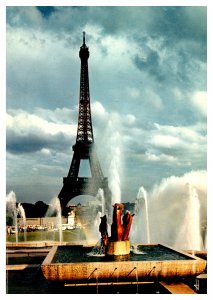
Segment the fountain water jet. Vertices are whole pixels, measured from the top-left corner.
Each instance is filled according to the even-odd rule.
[[[45,216],[54,216],[52,215],[56,214],[57,220],[57,225],[59,233],[59,239],[60,245],[63,241],[62,228],[62,217],[60,201],[58,197],[56,197],[51,200],[51,201],[48,209]]]
[[[95,241],[99,240],[99,231],[98,229],[100,221],[101,216],[103,216],[108,213],[106,209],[106,204],[105,200],[104,193],[103,189],[99,188],[97,194],[90,203],[90,213],[92,217],[92,221],[90,225],[89,224],[90,229],[85,232],[87,242],[92,243]]]
[[[103,136],[104,143],[106,139],[109,142],[106,144],[107,150],[106,148],[107,157],[109,168],[109,172],[108,176],[109,180],[109,187],[112,193],[112,205],[116,203],[114,202],[121,203],[121,185],[122,163],[122,145],[121,143],[122,141],[120,129],[121,129],[121,121],[120,116],[116,113],[111,113],[108,121],[104,137]],[[109,211],[109,219],[111,216],[111,212],[113,211]]]
[[[17,213],[16,200],[16,196],[14,192],[12,190],[6,197],[6,204],[7,214],[12,217],[13,221],[13,224],[15,228],[16,243],[18,243],[18,232],[17,217]]]
[[[136,198],[135,205],[135,211],[134,209],[135,216],[133,220],[134,228],[132,232],[131,239],[135,240],[134,241],[134,242],[138,242],[143,240],[145,243],[144,236],[146,236],[146,243],[150,244],[150,232],[149,215],[148,208],[147,193],[143,186],[141,187],[140,187]],[[144,228],[146,228],[146,232],[143,231]],[[144,220],[144,218],[145,219],[145,223]],[[145,210],[144,208],[145,205]],[[144,217],[145,214],[145,218]]]
[[[187,249],[190,250],[190,247],[193,252],[198,249],[201,249],[203,246],[201,239],[200,228],[200,215],[199,217],[200,206],[197,191],[194,187],[189,184],[186,184],[186,188],[188,191],[188,202],[186,203],[185,214],[182,225],[176,241],[175,245],[176,249],[181,242],[184,236],[186,236],[185,244],[182,244],[183,249]]]
[[[142,243],[146,242],[150,243],[150,234],[151,236],[151,242],[154,243],[159,242],[179,249],[190,250],[199,250],[206,249],[205,239],[206,241],[206,200],[207,196],[206,193],[207,189],[206,184],[207,180],[205,171],[198,171],[187,173],[181,177],[172,176],[168,178],[164,178],[159,185],[155,185],[152,190],[148,192],[142,187],[139,189],[135,204],[135,216],[133,220],[133,229],[131,233],[131,240],[135,243]],[[203,230],[202,235],[201,234],[201,229]],[[145,233],[145,228],[147,229]]]
[[[110,168],[110,174],[109,176],[110,180],[109,185],[112,192],[112,204],[116,203],[115,202],[115,201],[119,203],[121,202],[121,193],[120,184],[121,186],[120,180],[120,176],[119,172],[120,166],[120,158],[121,154],[119,146],[116,146],[114,149],[113,156],[113,160],[111,161]],[[117,133],[117,135],[116,139],[119,140],[118,135],[119,137],[119,133]]]
[[[23,221],[24,235],[24,241],[28,240],[27,239],[26,234],[26,216],[25,211],[22,205],[21,204],[21,203],[18,204],[17,213],[18,213],[20,214]]]
[[[186,250],[192,250],[193,247],[197,247],[193,250],[202,250],[203,246],[201,234],[201,224],[206,225],[207,185],[206,187],[207,177],[206,171],[197,171],[184,174],[182,177],[178,177],[172,176],[168,178],[164,178],[159,185],[155,185],[153,189],[149,192],[147,194],[149,205],[149,219],[151,234],[151,242],[153,243],[157,242],[181,249]],[[205,240],[205,231],[203,235],[203,240]],[[184,226],[186,231],[188,232],[183,234],[184,230]],[[196,231],[196,237],[194,236]]]
[[[134,212],[135,216],[133,220],[133,228],[130,236],[133,243],[137,243],[141,242],[146,243],[150,243],[150,233],[149,220],[148,209],[147,194],[146,190],[142,187],[140,187],[136,198]]]
[[[96,198],[99,202],[101,206],[101,214],[102,216],[106,214],[106,206],[104,194],[104,190],[100,188],[99,188],[98,192],[96,196]]]
[[[23,222],[24,234],[24,241],[26,241],[26,216],[25,211],[21,203],[18,203],[18,206],[17,203],[16,196],[14,192],[12,190],[6,197],[6,205],[7,215],[12,217],[13,221],[13,224],[15,228],[16,243],[18,243],[18,215],[19,213],[21,217]]]

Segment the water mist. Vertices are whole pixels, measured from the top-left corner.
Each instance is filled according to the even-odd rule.
[[[106,204],[104,194],[104,190],[100,188],[99,188],[98,192],[94,200],[90,206],[91,206],[90,210],[93,221],[93,222],[91,225],[91,230],[88,232],[86,232],[86,239],[91,242],[94,241],[94,242],[100,239],[100,237],[99,226],[101,221],[101,217],[105,215],[106,213]]]
[[[57,225],[59,233],[59,241],[61,244],[63,240],[62,229],[62,217],[60,201],[57,196],[51,200],[51,201],[48,209],[46,213],[45,217],[50,217],[56,214],[57,221]]]
[[[104,190],[100,188],[99,188],[98,192],[96,196],[97,202],[98,200],[98,204],[101,208],[101,216],[104,216],[106,213],[106,206],[104,194]]]
[[[119,203],[121,203],[121,199],[120,176],[119,172],[120,162],[120,158],[121,154],[120,150],[118,146],[117,145],[114,149],[113,154],[113,158],[110,165],[109,184],[112,194],[112,204]],[[119,136],[118,132],[116,135]]]
[[[143,186],[141,188],[140,186],[136,199],[135,204],[135,208],[134,213],[135,215],[133,219],[132,231],[130,236],[131,240],[133,243],[137,243],[139,239],[142,243],[150,243],[150,232],[149,215],[148,208],[147,193]]]
[[[115,113],[112,113],[108,121],[106,130],[105,137],[104,139],[108,141],[106,147],[106,151],[107,159],[109,162],[109,170],[108,175],[109,183],[109,187],[112,193],[112,205],[116,203],[121,203],[121,185],[122,163],[122,144],[121,125],[121,121],[119,115]]]
[[[26,216],[25,211],[22,205],[21,204],[20,202],[18,205],[17,211],[20,215],[23,221],[24,235],[24,241],[25,241],[27,240],[26,235]]]
[[[17,219],[17,215],[16,200],[16,196],[14,192],[12,190],[6,197],[6,205],[7,215],[12,217],[13,221],[13,226],[15,227],[16,243],[18,243],[18,232]]]
[[[165,244],[169,246],[184,250],[202,250],[205,246],[205,242],[204,244],[206,234],[207,194],[207,176],[206,171],[196,171],[188,173],[181,177],[172,176],[168,178],[164,178],[159,185],[155,185],[151,191],[147,193],[148,211],[148,215],[150,227],[150,242]],[[136,215],[134,218],[137,224],[132,226],[137,226],[136,232],[133,232],[133,241],[140,243],[146,241],[146,235],[144,231],[143,226],[145,227],[145,205],[141,204],[138,208],[142,211],[138,213],[144,220],[138,220]],[[137,198],[136,203],[136,208],[139,202]]]
[[[186,184],[186,188],[188,191],[187,198],[188,200],[186,204],[185,213],[184,219],[179,232],[176,240],[175,245],[176,249],[181,243],[182,248],[187,249],[195,250],[199,250],[203,247],[203,243],[201,238],[200,225],[200,215],[199,213],[200,209],[200,205],[198,196],[196,188],[190,185],[191,184]],[[183,241],[183,236],[185,237],[184,240],[184,244]]]

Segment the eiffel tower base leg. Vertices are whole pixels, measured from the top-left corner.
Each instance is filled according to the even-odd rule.
[[[77,196],[84,195],[89,195],[95,197],[96,197],[100,188],[103,189],[104,193],[105,203],[105,209],[108,216],[111,212],[111,191],[109,190],[107,178],[103,178],[102,182],[93,181],[95,180],[88,178],[79,178],[75,179],[67,177],[65,177],[63,181],[63,186],[58,196],[61,206],[63,216],[64,215],[66,211],[66,206],[71,199]]]

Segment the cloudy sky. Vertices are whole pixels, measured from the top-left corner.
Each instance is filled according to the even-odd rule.
[[[86,42],[90,52],[89,65],[90,95],[94,136],[98,155],[104,175],[109,178],[110,186],[116,189],[116,184],[120,186],[122,201],[134,201],[140,187],[144,186],[147,191],[164,178],[172,176],[181,176],[190,171],[206,170],[207,135],[207,40],[207,7],[188,6],[152,7],[93,7],[89,6],[75,7],[39,7],[9,6],[7,10],[6,19],[7,23],[6,44],[7,81],[6,85],[7,97],[6,103],[7,117],[6,165],[7,169],[7,193],[12,190],[16,193],[18,202],[34,202],[41,200],[47,203],[61,191],[63,178],[67,176],[72,158],[72,146],[75,142],[78,106],[80,70],[79,48],[82,43],[82,32],[86,31]]]

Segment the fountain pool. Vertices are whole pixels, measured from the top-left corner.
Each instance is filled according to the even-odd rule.
[[[120,281],[135,281],[137,276],[137,280],[152,280],[158,278],[195,276],[202,273],[205,269],[206,265],[206,261],[202,259],[160,244],[149,245],[145,244],[136,245],[137,251],[131,251],[129,256],[123,260],[121,256],[95,256],[88,255],[92,250],[91,246],[78,245],[74,246],[53,246],[51,250],[44,261],[41,266],[42,272],[47,280],[78,282],[88,283],[98,278],[99,282],[111,282],[119,280]]]
[[[100,282],[128,282],[133,281],[137,283],[140,280],[152,280],[158,278],[195,276],[200,274],[206,269],[206,261],[199,258],[160,244],[135,244],[130,247],[129,233],[134,215],[127,211],[122,217],[124,205],[116,202],[114,205],[111,229],[111,237],[108,236],[107,227],[107,216],[101,217],[101,222],[99,228],[101,235],[101,239],[98,243],[95,248],[99,245],[100,253],[93,251],[94,247],[83,245],[67,246],[53,246],[51,250],[42,264],[41,268],[44,275],[47,280],[66,281],[87,284],[93,280]]]

